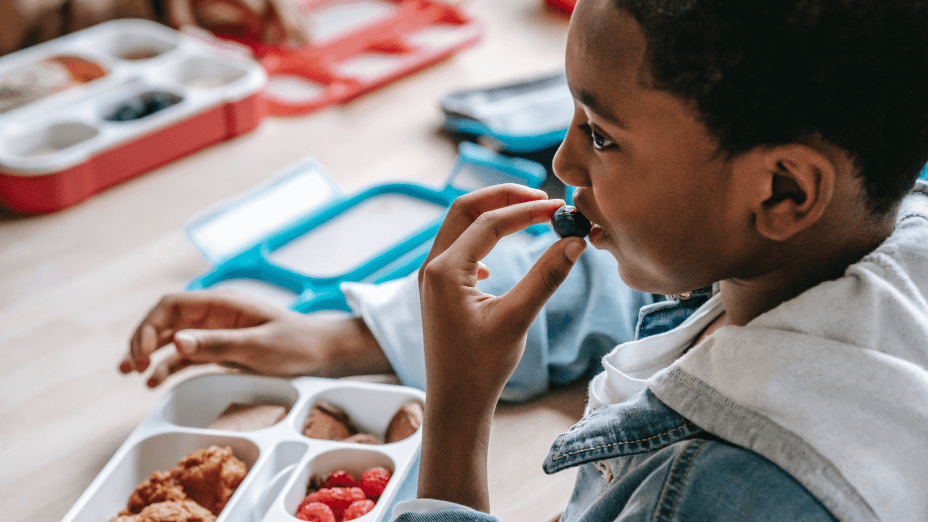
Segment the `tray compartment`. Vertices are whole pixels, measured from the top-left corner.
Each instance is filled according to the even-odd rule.
[[[244,487],[240,487],[242,493],[234,505],[230,505],[223,511],[229,521],[260,521],[266,514],[274,501],[284,489],[286,484],[298,468],[298,464],[307,454],[309,447],[305,442],[297,441],[283,441],[276,445],[256,467],[249,472],[249,483]]]
[[[297,389],[289,381],[275,378],[244,375],[213,374],[201,376],[182,383],[172,390],[171,395],[160,411],[160,415],[165,421],[178,426],[197,428],[206,428],[231,402],[270,404],[285,406],[290,414],[299,396]]]
[[[45,127],[9,137],[5,141],[3,149],[7,154],[29,158],[42,158],[65,150],[92,139],[99,134],[99,129],[86,123],[75,121],[65,121],[52,124]]]
[[[305,20],[307,31],[311,36],[313,45],[322,45],[341,38],[395,15],[398,6],[394,3],[378,0],[342,0],[340,1],[330,1],[309,11]]]
[[[78,513],[70,520],[74,522],[95,522],[108,521],[126,507],[128,499],[137,486],[149,478],[152,472],[169,470],[190,453],[214,445],[230,447],[237,458],[244,462],[250,471],[218,518],[222,520],[232,520],[226,515],[242,495],[242,490],[247,487],[252,469],[258,460],[260,451],[256,444],[244,438],[204,434],[178,433],[161,433],[145,439],[136,444],[111,468],[105,478],[86,501]]]
[[[178,46],[175,38],[168,38],[154,34],[150,31],[119,31],[109,36],[106,40],[105,47],[112,56],[121,60],[133,62],[140,62],[150,60],[174,51]]]
[[[390,421],[403,404],[412,401],[421,401],[420,397],[416,396],[407,389],[400,386],[382,385],[374,387],[355,385],[338,385],[316,393],[291,416],[294,429],[301,435],[312,406],[321,400],[337,407],[346,413],[360,432],[371,434],[383,440]],[[386,446],[410,441],[413,436]],[[372,447],[365,445],[360,447]]]
[[[243,78],[247,75],[247,71],[228,62],[206,57],[193,57],[184,60],[169,71],[168,77],[179,83],[191,88],[200,89],[213,89],[224,86]]]
[[[382,467],[390,471],[394,475],[389,482],[382,496],[372,511],[356,520],[374,520],[380,517],[389,504],[392,496],[402,478],[395,478],[397,467],[392,458],[385,453],[374,449],[347,448],[328,451],[315,456],[300,472],[280,500],[283,510],[291,515],[291,520],[297,521],[295,514],[300,504],[307,494],[307,489],[313,478],[325,479],[333,472],[339,470],[349,472],[356,480],[367,470],[374,467]]]
[[[83,86],[93,83],[109,75],[110,71],[108,64],[92,57],[72,52],[40,56],[33,60],[5,69],[0,66],[0,115],[13,110],[28,107],[36,103],[57,97],[67,92],[72,92]]]

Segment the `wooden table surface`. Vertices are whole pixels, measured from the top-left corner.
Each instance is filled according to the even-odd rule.
[[[456,160],[456,145],[439,131],[442,119],[437,100],[452,90],[498,84],[561,70],[568,19],[539,0],[474,0],[463,7],[484,22],[483,42],[443,63],[343,106],[300,118],[268,118],[256,131],[198,152],[105,191],[73,207],[50,214],[26,217],[0,213],[0,467],[0,521],[59,521],[138,424],[168,389],[193,374],[180,374],[155,390],[145,388],[145,376],[123,376],[116,370],[135,325],[161,295],[182,290],[188,281],[210,269],[182,232],[183,223],[195,213],[257,185],[303,157],[314,156],[348,194],[382,181],[398,179],[437,185],[442,183]],[[571,471],[548,477],[540,468],[552,440],[581,416],[586,388],[580,382],[528,404],[500,406],[491,437],[490,478],[492,512],[505,521],[546,521],[557,515],[569,499],[574,477]]]

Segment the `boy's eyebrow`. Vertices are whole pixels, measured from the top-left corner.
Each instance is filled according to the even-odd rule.
[[[583,89],[571,89],[571,92],[574,98],[604,119],[623,129],[627,129],[627,126],[623,122],[613,115],[608,112],[604,108],[590,92]]]

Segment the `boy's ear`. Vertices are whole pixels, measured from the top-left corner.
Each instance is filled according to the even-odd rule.
[[[755,210],[757,231],[766,238],[777,241],[785,241],[814,224],[820,219],[831,202],[836,183],[836,167],[828,157],[812,148],[801,144],[789,144],[768,148],[760,152],[756,183],[760,183],[761,202],[757,200]]]

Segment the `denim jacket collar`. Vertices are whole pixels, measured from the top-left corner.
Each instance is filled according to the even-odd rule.
[[[608,405],[593,411],[555,440],[543,466],[545,473],[552,474],[567,468],[590,462],[617,457],[655,451],[698,433],[702,430],[660,402],[650,390],[646,389],[620,403]]]

